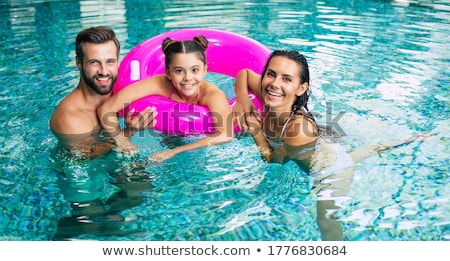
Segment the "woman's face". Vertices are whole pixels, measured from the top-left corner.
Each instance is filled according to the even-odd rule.
[[[173,56],[171,63],[166,71],[166,75],[180,94],[186,97],[191,97],[197,94],[206,74],[207,69],[203,62],[199,59],[198,54],[194,53],[178,53]]]
[[[307,83],[301,84],[300,74],[301,70],[301,66],[295,61],[282,56],[275,56],[270,61],[267,67],[267,70],[262,78],[262,95],[264,103],[274,109],[279,108],[285,111],[290,111],[297,97],[304,93],[308,87]]]

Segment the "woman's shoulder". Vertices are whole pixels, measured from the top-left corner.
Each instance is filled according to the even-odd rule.
[[[295,113],[292,117],[290,121],[290,126],[293,127],[303,126],[314,131],[315,135],[318,136],[318,129],[317,125],[314,120],[314,119],[310,117],[304,113]]]
[[[317,140],[319,136],[318,133],[317,128],[314,122],[305,115],[298,115],[296,113],[288,123],[285,130],[284,135],[284,139],[285,143],[296,146],[312,142]]]

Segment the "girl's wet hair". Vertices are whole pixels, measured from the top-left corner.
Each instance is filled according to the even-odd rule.
[[[105,43],[109,41],[113,41],[116,46],[117,50],[117,57],[119,57],[120,49],[120,44],[113,29],[103,26],[94,27],[88,28],[82,31],[77,35],[75,43],[76,49],[76,56],[79,62],[83,63],[84,54],[83,51],[83,45],[86,43],[91,43],[100,44]]]
[[[192,39],[194,40],[189,40],[177,41],[170,38],[165,38],[162,44],[162,50],[165,55],[165,65],[167,69],[172,62],[173,55],[180,53],[197,53],[200,60],[206,65],[206,57],[205,52],[208,46],[208,40],[203,36],[197,36]]]

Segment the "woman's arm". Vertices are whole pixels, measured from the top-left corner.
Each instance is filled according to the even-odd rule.
[[[234,89],[235,89],[236,97],[238,100],[243,99],[247,99],[248,97],[248,92],[249,90],[256,94],[258,96],[260,96],[261,92],[261,84],[260,86],[261,80],[261,76],[250,69],[244,69],[240,71],[239,71],[236,77]]]
[[[239,72],[236,78],[234,87],[236,95],[236,103],[233,108],[233,121],[241,130],[246,131],[252,129],[250,123],[251,120],[250,117],[255,117],[256,119],[260,119],[259,113],[257,109],[248,96],[249,91],[251,91],[260,98],[261,90],[260,85],[261,77],[253,71],[249,69],[244,69]]]
[[[261,154],[262,158],[266,161],[271,162],[272,150],[272,149],[268,143],[262,131],[262,122],[254,117],[248,117],[247,120],[248,124],[253,127],[251,131],[248,132],[252,135],[252,136]]]

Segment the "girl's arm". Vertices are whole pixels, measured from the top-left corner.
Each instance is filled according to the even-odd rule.
[[[201,100],[200,104],[208,107],[211,113],[211,116],[214,122],[215,132],[204,137],[192,143],[170,149],[157,152],[148,157],[149,159],[155,161],[160,162],[172,157],[179,153],[192,150],[198,149],[203,147],[225,143],[231,141],[234,136],[231,114],[229,103],[225,94],[215,86],[211,85],[208,88]]]
[[[125,132],[120,129],[120,127],[117,112],[125,108],[132,102],[143,97],[154,94],[158,94],[163,95],[161,89],[163,89],[165,82],[165,76],[155,76],[132,84],[114,95],[97,108],[97,112],[100,124],[106,134],[113,138],[119,151],[130,151],[133,153],[137,153],[136,148],[129,140]]]
[[[236,103],[233,108],[233,121],[241,130],[246,131],[252,129],[250,123],[250,117],[255,117],[256,119],[260,119],[259,113],[257,109],[251,101],[248,96],[249,90],[259,97],[261,93],[260,82],[262,77],[250,69],[244,69],[239,72],[236,78],[234,87],[236,95]]]

